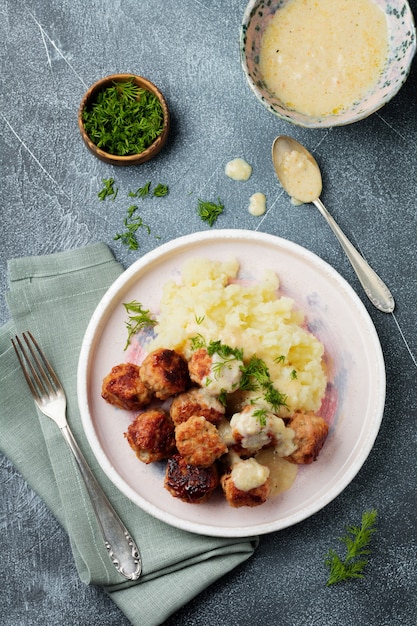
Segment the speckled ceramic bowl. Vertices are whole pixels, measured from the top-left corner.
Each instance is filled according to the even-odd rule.
[[[408,3],[404,0],[374,0],[384,11],[387,17],[389,45],[389,54],[384,70],[376,86],[362,99],[356,102],[349,108],[332,115],[313,117],[288,108],[266,87],[259,66],[259,57],[261,41],[266,27],[275,13],[284,7],[291,0],[251,0],[245,11],[241,28],[240,45],[242,66],[252,91],[267,109],[281,118],[296,125],[313,128],[329,127],[349,124],[361,120],[382,107],[398,92],[408,76],[412,60],[416,50],[416,34],[413,16]]]

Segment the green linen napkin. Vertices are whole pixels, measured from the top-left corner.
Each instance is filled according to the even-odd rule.
[[[116,489],[101,470],[85,438],[78,409],[76,390],[76,373],[81,342],[90,317],[103,294],[123,270],[106,245],[98,242],[81,249],[62,252],[43,257],[37,256],[10,260],[8,264],[9,292],[6,299],[12,319],[0,330],[0,448],[45,502],[69,534],[75,562],[81,579],[87,584],[101,585],[134,625],[150,626],[162,624],[169,616],[205,588],[251,555],[257,543],[257,538],[229,539],[200,536],[173,528],[146,514]],[[68,400],[67,416],[71,428],[93,472],[140,548],[143,562],[143,575],[137,582],[125,581],[114,569],[108,556],[74,460],[56,424],[36,410],[9,339],[16,334],[30,329],[39,342],[62,381]]]

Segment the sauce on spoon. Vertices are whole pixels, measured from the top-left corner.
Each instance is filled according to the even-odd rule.
[[[375,307],[381,311],[388,313],[393,311],[395,307],[394,299],[388,288],[366,261],[351,243],[324,206],[319,197],[322,189],[322,181],[319,166],[313,157],[300,143],[288,136],[279,136],[274,141],[272,147],[272,158],[276,174],[282,186],[294,201],[305,203],[313,203],[318,209],[332,230],[350,261],[355,272],[364,289],[366,294]]]
[[[277,175],[280,181],[282,186],[292,199],[301,203],[310,203],[319,198],[322,190],[322,179],[320,170],[317,163],[310,153],[300,144],[285,136],[281,136],[274,142],[273,151],[273,160]]]

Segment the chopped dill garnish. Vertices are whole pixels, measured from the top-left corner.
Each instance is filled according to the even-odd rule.
[[[243,391],[256,391],[260,389],[263,391],[265,401],[271,405],[275,412],[282,406],[286,407],[287,396],[278,391],[274,386],[270,376],[269,370],[265,362],[254,354],[246,365],[242,368],[242,376],[239,387]]]
[[[208,223],[211,228],[215,222],[224,209],[224,205],[221,202],[219,197],[218,199],[218,204],[213,202],[205,201],[198,199],[198,204],[197,211],[199,216],[203,221]]]
[[[242,373],[240,381],[235,387],[243,391],[262,391],[264,400],[271,405],[273,411],[278,411],[280,407],[287,407],[287,396],[278,391],[274,386],[270,376],[269,370],[265,362],[254,354],[247,364],[242,364],[240,368]],[[232,361],[237,360],[244,362],[243,350],[238,348],[233,348],[223,343],[219,340],[213,340],[207,343],[201,333],[195,336],[190,338],[191,350],[197,350],[201,348],[206,348],[209,356],[218,354],[222,361],[213,363],[212,367],[215,374],[219,377],[222,368]]]
[[[137,197],[144,198],[150,194],[151,186],[151,181],[149,181],[142,187],[138,188],[136,192],[130,191],[128,195],[131,197]],[[169,193],[169,189],[167,185],[162,184],[158,184],[154,189],[152,195],[156,197],[164,197]]]
[[[222,358],[230,360],[230,356],[237,360],[243,360],[243,349],[233,348],[225,344],[222,344],[220,340],[212,340],[207,346],[207,353],[211,356],[216,353]]]
[[[90,106],[83,111],[82,117],[86,133],[94,144],[108,153],[123,156],[141,153],[152,144],[163,131],[164,119],[162,107],[157,97],[146,89],[137,86],[132,78],[121,82],[113,81],[113,85],[100,91]]]
[[[104,186],[102,190],[98,192],[98,196],[101,201],[104,201],[104,199],[110,196],[112,196],[112,200],[114,201],[116,197],[118,192],[118,187],[114,188],[114,182],[115,182],[113,178],[108,178],[110,179],[102,179],[102,182]]]
[[[266,419],[267,413],[266,409],[262,408],[258,408],[260,409],[256,409],[253,413],[253,416],[256,418],[262,428],[266,426]]]
[[[373,509],[362,513],[361,526],[349,526],[346,528],[347,534],[339,539],[346,546],[346,555],[343,561],[335,551],[331,549],[326,555],[325,564],[330,569],[330,574],[327,582],[327,586],[351,579],[364,578],[364,569],[368,562],[367,557],[370,553],[369,545],[372,537],[376,530],[377,509]]]
[[[247,391],[255,391],[269,383],[270,379],[269,371],[264,361],[255,355],[254,355],[243,369],[242,374],[242,378],[240,384],[240,389]]]
[[[191,349],[194,350],[192,351],[197,350],[206,346],[206,343],[204,337],[200,334],[190,338]]]
[[[297,376],[297,371],[294,369],[293,369],[290,374],[291,379],[297,379],[298,375]]]
[[[268,381],[270,382],[264,385],[263,384],[264,391],[264,395],[265,401],[269,403],[272,407],[275,412],[281,407],[288,407],[286,402],[287,398],[286,394],[283,394],[276,389],[273,385],[272,381]]]
[[[128,303],[123,303],[124,306],[129,318],[127,322],[125,323],[128,331],[128,336],[124,351],[129,346],[132,335],[147,327],[152,327],[157,323],[155,319],[151,317],[149,310],[145,310],[140,302],[134,300]]]
[[[222,389],[218,397],[219,402],[224,406],[226,407],[227,405],[227,394],[228,392],[226,390]]]
[[[139,244],[136,235],[139,228],[144,228],[150,235],[150,227],[143,221],[142,217],[138,215],[134,215],[138,208],[137,205],[130,205],[127,210],[127,217],[123,221],[126,230],[122,233],[118,233],[115,235],[114,240],[119,240],[131,250],[136,250],[139,248]]]
[[[281,355],[277,357],[276,357],[273,359],[275,363],[284,363],[285,361],[285,355]]]
[[[153,191],[153,195],[157,197],[162,197],[166,196],[169,192],[169,189],[167,185],[162,184],[158,184],[154,189]]]
[[[197,324],[199,325],[203,322],[205,317],[204,315],[200,316],[195,315],[195,319]]]
[[[144,198],[145,197],[149,195],[151,181],[148,181],[143,187],[138,189],[136,193],[138,197]]]

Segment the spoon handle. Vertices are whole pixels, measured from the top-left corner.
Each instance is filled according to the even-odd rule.
[[[394,298],[385,284],[351,243],[327,210],[319,198],[318,199],[312,202],[318,209],[329,225],[342,247],[351,263],[353,268],[369,299],[376,308],[383,312],[388,313],[393,312],[395,305]]]

